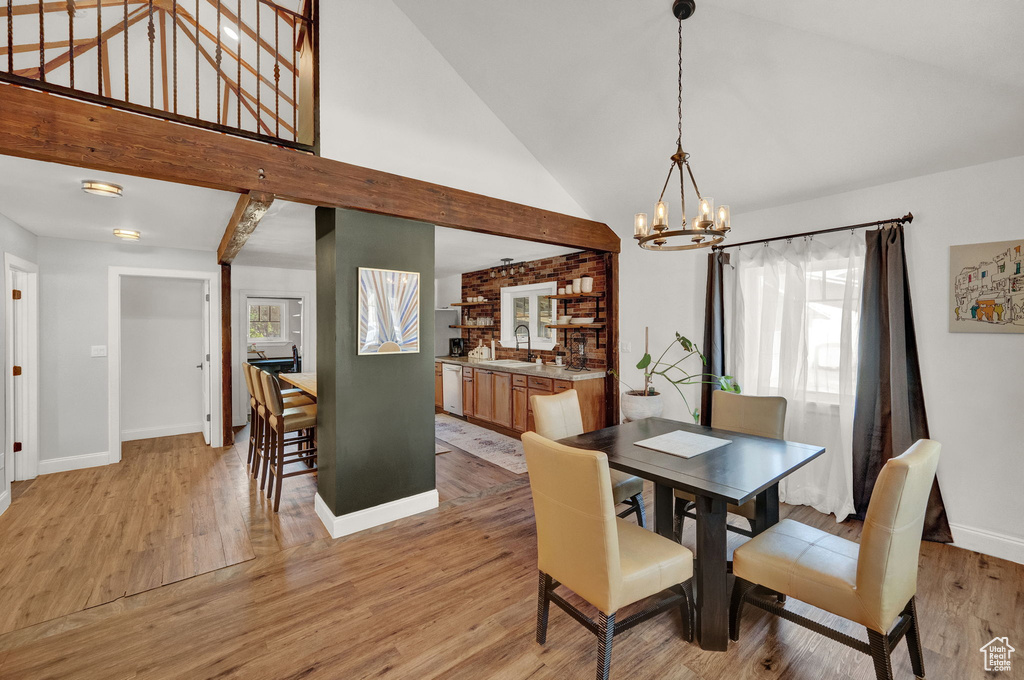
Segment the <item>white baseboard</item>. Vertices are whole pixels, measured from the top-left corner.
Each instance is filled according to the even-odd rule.
[[[333,538],[337,538],[430,510],[438,507],[439,501],[437,489],[393,501],[340,516],[335,516],[318,493],[315,497],[315,511]]]
[[[951,523],[950,527],[955,541],[953,545],[960,548],[974,551],[995,557],[1019,563],[1024,565],[1024,539],[996,532]]]
[[[49,474],[106,465],[111,462],[108,452],[103,452],[99,453],[86,454],[53,459],[45,459],[39,460],[39,467],[38,471],[40,475]]]
[[[9,488],[5,490],[0,495],[0,516],[10,506],[11,502],[11,496]]]
[[[143,428],[131,430],[124,430],[122,433],[122,442],[171,436],[200,432],[203,428],[200,422],[161,427],[149,428]]]

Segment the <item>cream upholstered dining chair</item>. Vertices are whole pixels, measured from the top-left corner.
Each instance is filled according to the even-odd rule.
[[[763,397],[738,394],[719,390],[712,393],[712,428],[775,439],[783,439],[787,407],[787,400],[782,397]],[[676,490],[674,534],[677,541],[681,540],[686,517],[697,519],[692,507],[695,503],[695,497],[688,492]],[[727,529],[746,536],[753,536],[768,527],[758,527],[756,519],[756,502],[752,500],[740,506],[728,503],[727,512],[744,517],[750,526],[750,531],[728,524]]]
[[[531,396],[531,405],[534,415],[536,432],[545,438],[556,440],[582,434],[584,430],[578,392],[574,389],[549,396]],[[622,518],[635,513],[639,525],[646,528],[646,515],[643,495],[643,479],[611,469],[610,476],[614,505],[625,504],[630,507],[618,515]]]
[[[281,499],[283,478],[317,472],[316,462],[317,458],[316,438],[317,408],[315,404],[289,407],[282,395],[277,376],[264,371],[261,376],[266,407],[266,454],[264,460],[268,499],[274,498],[274,512],[278,512]],[[307,463],[305,467],[288,473],[284,471],[285,464],[295,462]],[[285,448],[292,445],[298,446],[296,450],[287,452]],[[289,433],[297,433],[296,437],[286,438]]]
[[[905,635],[913,670],[917,678],[924,678],[923,656],[915,600],[919,555],[927,503],[933,483],[941,446],[933,440],[920,440],[900,456],[887,461],[874,486],[859,545],[823,531],[786,519],[735,550],[733,568],[736,577],[730,610],[730,637],[738,640],[743,605],[746,601],[872,656],[877,680],[893,680],[890,652]],[[782,608],[778,603],[752,597],[752,588],[758,584],[867,627],[868,644]]]
[[[613,637],[639,623],[667,610],[677,608],[681,610],[686,640],[692,639],[691,599],[692,595],[693,555],[688,549],[670,540],[615,516],[607,458],[602,452],[578,449],[559,444],[532,432],[522,434],[536,519],[539,576],[537,642],[545,645],[550,601],[554,602],[598,637],[597,679],[608,679]],[[622,608],[666,590],[675,591],[670,596],[636,614],[616,622],[616,612]],[[597,622],[578,610],[554,590],[562,584],[597,608],[599,613]]]

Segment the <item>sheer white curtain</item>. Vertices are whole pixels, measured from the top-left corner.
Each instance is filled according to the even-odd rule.
[[[730,251],[732,264],[725,266],[725,371],[736,378],[744,394],[786,397],[788,404],[785,439],[825,446],[825,454],[780,482],[780,499],[785,503],[809,505],[842,521],[854,510],[852,482],[852,429],[857,370],[857,346],[865,247],[863,233],[841,232],[748,246]]]

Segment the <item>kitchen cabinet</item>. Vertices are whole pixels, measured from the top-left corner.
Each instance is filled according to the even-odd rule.
[[[440,363],[435,363],[435,407],[439,408],[443,408],[443,365]]]
[[[494,422],[493,413],[493,378],[494,372],[489,370],[476,369],[474,372],[474,416],[479,419],[490,422]]]
[[[494,372],[492,376],[492,422],[503,427],[512,429],[513,424],[512,397],[512,377],[510,373]]]
[[[529,408],[527,390],[526,386],[517,386],[513,385],[512,391],[513,424],[512,429],[518,432],[523,432],[528,430],[528,410]]]
[[[474,368],[463,367],[463,415],[468,417],[475,415],[474,406]]]

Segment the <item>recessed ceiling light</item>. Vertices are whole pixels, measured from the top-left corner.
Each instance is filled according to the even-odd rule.
[[[123,194],[123,189],[120,185],[93,180],[82,180],[82,190],[88,193],[95,195],[109,197],[121,197]]]
[[[118,237],[127,240],[135,241],[139,240],[141,235],[139,231],[123,229],[114,229],[113,234]]]
[[[222,27],[223,32],[231,39],[237,42],[240,39],[238,34],[234,28],[230,25],[226,25]]]

